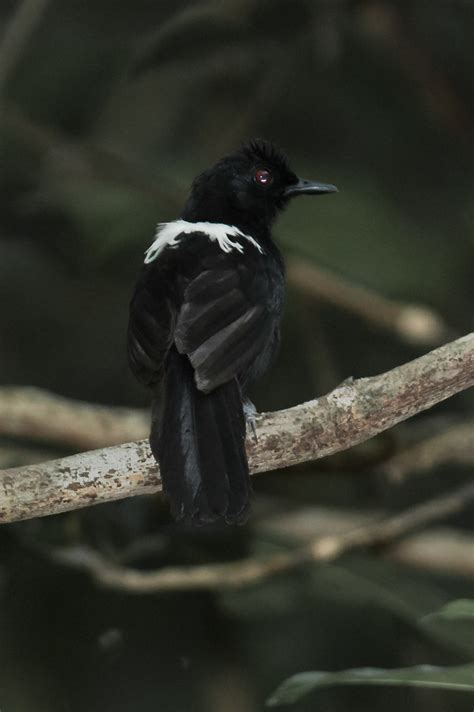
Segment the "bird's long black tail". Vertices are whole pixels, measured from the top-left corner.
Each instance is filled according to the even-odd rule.
[[[179,520],[200,524],[223,520],[228,523],[241,523],[246,521],[251,487],[245,447],[246,427],[239,385],[235,379],[218,387],[210,393],[204,394],[197,389],[194,379],[194,373],[187,357],[179,354],[173,347],[167,356],[164,377],[160,393],[155,395],[150,443],[153,454],[159,462],[164,491],[170,500],[173,516]]]

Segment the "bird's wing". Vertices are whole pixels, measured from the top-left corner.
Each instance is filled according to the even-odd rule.
[[[127,340],[128,360],[132,371],[137,379],[146,385],[152,385],[160,380],[164,360],[167,352],[173,342],[172,337],[172,326],[173,316],[166,291],[166,282],[159,280],[151,279],[152,269],[145,268],[135,287],[130,306]]]
[[[203,392],[208,392],[237,376],[244,381],[249,368],[269,360],[268,352],[275,343],[274,337],[278,320],[272,307],[274,297],[261,252],[252,245],[244,244],[245,253],[235,249],[225,251],[202,234],[179,235],[170,247],[163,250],[154,262],[145,266],[131,302],[128,335],[128,351],[131,368],[137,378],[149,386],[160,380],[162,367],[169,348],[174,344],[179,353],[187,355],[194,369],[196,386]]]
[[[173,337],[177,350],[182,354],[187,354],[195,372],[196,385],[201,391],[208,392],[237,376],[244,378],[250,366],[266,352],[275,328],[275,318],[269,306],[271,302],[271,286],[264,270],[259,268],[259,254],[255,251],[246,258],[236,253],[227,254],[219,252],[205,260],[205,267],[187,285],[183,292],[182,301],[176,321]]]

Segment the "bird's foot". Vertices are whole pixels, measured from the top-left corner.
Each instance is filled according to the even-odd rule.
[[[243,411],[247,426],[252,432],[255,442],[259,442],[258,441],[256,426],[257,421],[262,417],[259,415],[255,406],[249,399],[245,399],[243,403]]]

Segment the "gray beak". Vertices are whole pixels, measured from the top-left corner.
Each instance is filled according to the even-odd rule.
[[[297,195],[308,194],[314,195],[319,194],[323,194],[335,192],[339,190],[333,185],[316,182],[303,179],[299,179],[297,183],[290,186],[285,189],[284,194],[287,197],[292,197]]]

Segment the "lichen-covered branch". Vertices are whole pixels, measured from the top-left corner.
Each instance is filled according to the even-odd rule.
[[[470,334],[381,375],[346,382],[324,397],[281,411],[263,414],[257,425],[258,442],[248,437],[247,448],[252,473],[264,472],[323,457],[355,445],[461,391],[474,384],[474,334]],[[158,468],[151,455],[147,442],[142,440],[114,447],[84,453],[42,464],[0,471],[0,523],[56,513],[129,496],[160,491],[161,485]]]

